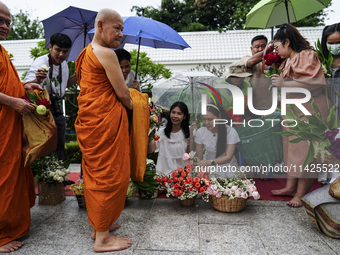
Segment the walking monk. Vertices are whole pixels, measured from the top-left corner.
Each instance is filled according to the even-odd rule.
[[[95,34],[92,42],[82,52],[78,57],[76,64],[77,79],[81,89],[78,97],[79,111],[75,126],[79,145],[83,154],[82,163],[85,187],[85,195],[89,221],[94,229],[90,237],[95,238],[94,250],[98,252],[110,251],[126,249],[132,245],[132,240],[128,238],[122,238],[110,235],[109,231],[116,229],[121,225],[113,225],[124,208],[130,175],[129,138],[127,109],[132,110],[132,102],[129,91],[125,83],[116,54],[111,48],[117,48],[122,37],[123,21],[118,13],[109,9],[101,9],[97,15],[95,22]]]
[[[21,114],[27,114],[36,109],[20,97],[25,96],[25,89],[33,92],[33,88],[42,89],[38,84],[25,84],[21,82],[17,73],[5,49],[0,44],[0,252],[11,252],[20,248],[24,243],[16,240],[28,233],[31,219],[30,208],[35,204],[35,195],[33,175],[29,167],[24,168],[24,159],[22,155],[22,119]],[[10,34],[11,20],[11,15],[6,5],[0,1],[0,40],[4,40]]]

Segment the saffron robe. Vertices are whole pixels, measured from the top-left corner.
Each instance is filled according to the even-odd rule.
[[[11,107],[0,104],[0,247],[27,234],[29,230],[31,218],[30,209],[35,204],[35,195],[33,175],[30,167],[24,168],[24,159],[22,153],[22,116]],[[12,63],[7,54],[6,50],[0,45],[0,92],[6,95],[19,98],[25,95],[25,91],[17,73]]]
[[[79,110],[75,125],[79,146],[83,154],[82,163],[85,191],[84,193],[86,201],[89,221],[96,231],[102,232],[108,230],[111,225],[116,221],[124,208],[130,175],[130,168],[128,118],[126,109],[116,95],[104,69],[92,50],[90,43],[81,53],[78,57],[76,64],[76,69],[77,79],[81,90],[78,99]]]

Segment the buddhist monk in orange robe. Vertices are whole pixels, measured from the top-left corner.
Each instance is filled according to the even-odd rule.
[[[122,250],[131,246],[132,240],[128,238],[122,238],[110,235],[109,231],[120,226],[113,225],[124,208],[130,175],[129,137],[127,109],[132,110],[132,102],[129,91],[126,85],[115,52],[110,48],[117,48],[122,37],[123,21],[118,13],[109,9],[101,9],[97,15],[95,23],[95,34],[93,40],[81,53],[78,57],[76,64],[77,79],[81,90],[78,99],[79,110],[75,126],[79,145],[83,155],[82,164],[85,187],[85,196],[89,221],[94,229],[92,236],[95,240],[94,250],[98,252],[105,251]]]
[[[5,49],[0,44],[0,146],[0,252],[8,252],[15,251],[25,243],[15,240],[27,234],[29,230],[31,217],[30,214],[30,208],[35,204],[35,195],[33,175],[29,167],[24,168],[24,159],[22,155],[22,119],[21,114],[27,114],[36,109],[20,97],[25,96],[25,89],[33,91],[33,88],[43,89],[37,84],[26,84],[22,83]],[[4,3],[0,2],[0,40],[4,40],[10,32],[11,16],[7,7]]]

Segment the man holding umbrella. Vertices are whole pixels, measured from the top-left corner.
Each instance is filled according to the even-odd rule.
[[[60,161],[64,159],[64,154],[66,123],[66,119],[63,113],[62,102],[62,98],[65,93],[65,90],[76,82],[76,76],[75,74],[69,77],[69,71],[66,59],[69,53],[72,43],[71,39],[66,35],[61,33],[55,33],[50,38],[50,43],[49,47],[50,53],[43,56],[39,57],[31,64],[30,68],[23,82],[29,83],[34,82],[45,86],[50,96],[51,102],[51,110],[58,129],[58,138],[57,149],[55,151]]]

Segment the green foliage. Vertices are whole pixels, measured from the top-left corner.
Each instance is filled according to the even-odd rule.
[[[69,161],[72,163],[81,163],[82,157],[82,153],[80,149],[77,141],[70,141],[70,142],[65,144],[65,160]]]
[[[307,122],[301,120],[299,116],[292,105],[288,106],[290,110],[286,112],[286,118],[295,120],[295,122],[291,121],[286,123],[291,126],[289,132],[276,132],[284,137],[295,136],[299,138],[297,138],[287,141],[293,143],[297,143],[301,141],[309,141],[309,149],[305,160],[303,164],[302,169],[309,165],[318,154],[320,149],[330,145],[329,139],[325,139],[325,132],[328,130],[337,129],[337,119],[335,111],[335,106],[332,107],[325,124],[321,116],[321,114],[314,100],[313,100],[311,104],[317,116],[312,115],[304,116],[307,118]]]
[[[154,194],[158,190],[159,184],[155,178],[156,176],[155,165],[152,163],[150,163],[146,165],[146,170],[143,178],[143,182],[139,182],[135,180],[133,180],[133,182],[136,186],[138,188],[138,192],[141,197],[144,197],[150,199]]]
[[[217,67],[214,66],[210,63],[207,64],[200,64],[194,68],[190,69],[190,71],[207,71],[217,76],[218,77],[222,77],[224,72],[228,71],[225,64],[221,64]]]
[[[34,60],[39,57],[47,54],[50,52],[48,48],[45,47],[45,40],[43,40],[37,43],[39,45],[36,47],[31,49],[30,54],[31,58],[35,59]]]
[[[155,63],[148,57],[147,58],[147,53],[143,52],[140,52],[139,55],[138,68],[137,72],[140,80],[141,88],[144,90],[151,91],[153,84],[163,77],[164,78],[170,78],[172,74],[170,70],[164,67],[164,65]],[[137,56],[137,50],[130,51],[131,55],[131,70],[136,70]]]
[[[43,38],[44,36],[43,27],[38,18],[33,20],[30,19],[30,15],[27,11],[25,12],[24,13],[21,9],[20,12],[16,14],[12,15],[12,19],[13,25],[10,32],[9,37],[8,35],[7,40],[15,40],[32,39],[36,39]]]
[[[68,143],[72,141],[77,141],[77,135],[74,133],[67,133],[65,136],[65,142]]]
[[[145,7],[137,6],[132,7],[131,11],[136,11],[137,15],[141,16],[144,8],[144,16],[164,23],[170,26],[178,32],[202,31],[202,29],[210,31],[215,30],[224,31],[222,30],[242,29],[246,21],[246,14],[260,1],[258,0],[185,0],[181,1],[177,0],[162,0],[160,8],[156,8],[149,6]],[[324,25],[325,11],[322,10],[307,17],[300,21],[292,24],[296,26],[319,26]]]

